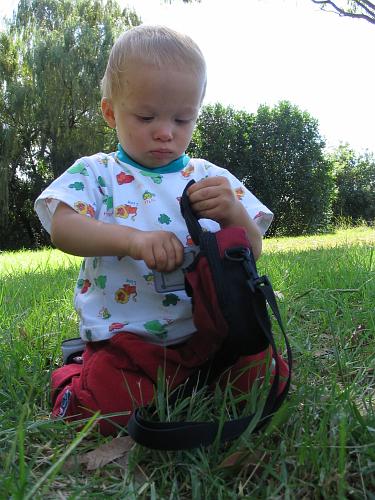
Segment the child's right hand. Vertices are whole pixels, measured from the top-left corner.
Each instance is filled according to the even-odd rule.
[[[80,214],[61,201],[56,209],[52,219],[51,238],[55,246],[68,253],[81,256],[129,256],[137,260],[144,260],[147,266],[160,272],[167,272],[172,271],[183,264],[183,245],[174,233],[165,231],[143,231],[133,228],[115,224],[105,223]]]
[[[141,231],[137,230],[131,236],[129,242],[129,250],[128,255],[136,260],[144,260],[147,266],[152,269],[162,272],[169,272],[174,270],[178,267],[182,265],[184,256],[183,245],[174,233],[166,231]]]

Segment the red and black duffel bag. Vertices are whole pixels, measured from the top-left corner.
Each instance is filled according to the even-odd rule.
[[[200,251],[185,273],[185,288],[188,295],[192,298],[193,318],[197,331],[191,340],[199,343],[199,336],[211,341],[199,344],[203,358],[207,360],[184,385],[183,397],[205,384],[210,386],[225,370],[234,365],[240,356],[255,355],[270,347],[273,359],[274,373],[261,416],[254,428],[258,430],[266,424],[284,401],[290,386],[292,363],[292,355],[271,284],[267,276],[258,276],[255,262],[245,230],[241,227],[229,227],[214,233],[203,231],[197,218],[190,207],[187,191],[193,181],[186,186],[181,199],[181,211],[193,242],[200,247]],[[209,445],[215,441],[219,433],[222,442],[234,439],[246,430],[250,424],[254,424],[255,414],[227,421],[222,425],[215,421],[199,422],[161,422],[148,419],[145,415],[150,413],[150,406],[136,409],[128,424],[128,432],[136,442],[147,447],[164,450],[177,450]],[[267,302],[281,329],[285,342],[289,373],[284,388],[280,391],[280,362],[267,308]]]

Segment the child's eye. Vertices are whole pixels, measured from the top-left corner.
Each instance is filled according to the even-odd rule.
[[[137,118],[141,121],[145,122],[149,122],[153,120],[153,117],[151,116],[137,116]]]
[[[176,123],[179,124],[186,124],[190,122],[192,120],[188,119],[175,119]]]

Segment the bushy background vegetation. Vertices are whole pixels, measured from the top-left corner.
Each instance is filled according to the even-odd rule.
[[[114,132],[106,127],[100,113],[100,80],[103,75],[110,48],[119,33],[141,22],[134,11],[120,8],[116,1],[88,0],[20,0],[16,14],[0,37],[0,249],[34,248],[50,242],[33,212],[33,202],[43,188],[67,168],[78,157],[100,151],[109,152],[115,148],[117,141]],[[296,235],[325,231],[339,216],[354,221],[358,220],[373,221],[375,214],[375,159],[372,153],[358,154],[346,145],[327,155],[316,118],[288,102],[281,102],[274,107],[263,105],[254,114],[217,104],[203,107],[189,151],[191,155],[205,158],[229,169],[249,187],[276,215],[271,234]]]

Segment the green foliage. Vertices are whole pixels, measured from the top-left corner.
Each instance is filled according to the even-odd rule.
[[[250,134],[251,150],[250,169],[245,181],[250,188],[254,185],[254,190],[275,214],[274,232],[287,235],[294,235],[314,232],[325,228],[330,218],[330,200],[332,185],[329,162],[324,159],[323,149],[325,145],[319,133],[317,120],[307,113],[285,101],[272,108],[262,105],[256,114]]]
[[[236,111],[230,107],[226,108],[219,104],[204,107],[200,116],[191,149],[192,154],[206,158],[211,161],[227,168],[247,185],[276,215],[275,222],[272,227],[273,233],[291,235],[312,232],[326,227],[330,218],[330,208],[332,187],[331,164],[323,156],[324,143],[319,134],[317,121],[308,114],[287,102],[281,102],[273,108],[264,105],[259,108],[256,114],[252,115],[242,111]]]
[[[246,176],[248,172],[248,159],[251,146],[249,140],[249,135],[251,128],[252,116],[244,111],[239,111],[235,110],[231,107],[225,107],[218,103],[217,104],[204,106],[201,111],[192,143],[189,150],[192,156],[204,158],[220,166],[230,169],[238,178],[242,178]]]
[[[17,234],[15,244],[37,245],[34,235],[41,231],[32,210],[27,207],[22,193],[27,192],[27,200],[34,200],[48,182],[57,176],[78,157],[96,151],[111,149],[116,142],[113,132],[104,127],[100,111],[100,81],[103,75],[111,46],[120,32],[140,22],[135,13],[127,9],[121,10],[116,1],[88,0],[21,0],[18,9],[6,32],[0,35],[0,121],[2,125],[0,131],[1,144],[0,179],[8,177],[10,215],[8,228],[2,225],[2,232]]]
[[[336,188],[336,196],[333,206],[334,216],[338,218],[349,218],[354,221],[363,220],[370,222],[375,221],[375,156],[367,151],[363,154],[359,154],[352,150],[348,144],[339,146],[330,156],[333,165],[333,169]]]

